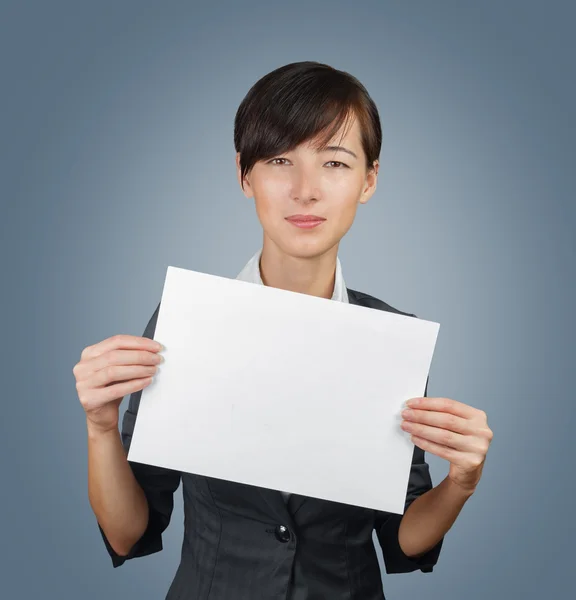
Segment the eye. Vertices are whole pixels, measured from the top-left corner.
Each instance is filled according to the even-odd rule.
[[[279,164],[274,162],[275,161],[284,161],[288,160],[286,158],[278,157],[276,158],[275,158],[270,161],[268,161],[272,164]]]
[[[343,168],[347,167],[347,165],[341,162],[337,161],[328,161],[330,162],[326,164],[334,164],[339,166],[335,167],[336,168]]]

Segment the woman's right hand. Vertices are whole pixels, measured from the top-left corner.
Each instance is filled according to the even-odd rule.
[[[118,428],[119,418],[119,405],[126,395],[141,390],[151,383],[153,377],[162,358],[158,353],[163,347],[156,341],[143,337],[119,334],[87,347],[82,351],[80,360],[73,368],[79,400],[86,413],[89,426],[103,432]]]

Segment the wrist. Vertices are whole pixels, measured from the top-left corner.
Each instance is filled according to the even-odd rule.
[[[114,438],[119,435],[118,425],[110,428],[104,428],[98,425],[91,421],[89,417],[86,417],[86,423],[88,438],[91,439],[99,439]]]
[[[464,486],[455,481],[448,475],[445,480],[452,493],[459,496],[465,500],[466,500],[472,496],[476,490],[476,486]]]

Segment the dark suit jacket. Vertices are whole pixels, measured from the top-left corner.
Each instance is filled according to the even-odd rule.
[[[148,555],[162,550],[162,533],[168,526],[173,508],[173,494],[182,482],[185,519],[181,561],[165,600],[384,600],[382,579],[372,538],[374,528],[382,549],[386,573],[431,572],[438,559],[443,540],[423,556],[413,559],[404,554],[398,542],[398,529],[402,515],[292,494],[287,504],[279,491],[131,462],[131,467],[148,500],[150,515],[147,530],[126,556],[120,556],[113,550],[100,526],[100,531],[115,568],[127,560]],[[406,509],[416,497],[433,488],[424,451],[415,446],[406,499]],[[142,391],[131,394],[122,423],[122,439],[125,450],[129,448]],[[408,315],[369,295],[348,289],[350,303],[372,308]],[[153,340],[160,304],[149,321],[143,335]]]

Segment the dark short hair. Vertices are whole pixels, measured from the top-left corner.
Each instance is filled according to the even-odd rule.
[[[253,85],[242,101],[236,113],[234,124],[234,143],[236,151],[240,153],[240,161],[242,181],[257,161],[268,159],[293,149],[303,142],[318,139],[317,149],[324,147],[347,120],[354,115],[358,119],[361,131],[361,140],[366,159],[367,170],[373,168],[373,162],[379,158],[382,139],[381,126],[377,107],[365,88],[356,78],[348,73],[318,62],[306,61],[292,63],[278,68],[264,76]]]

